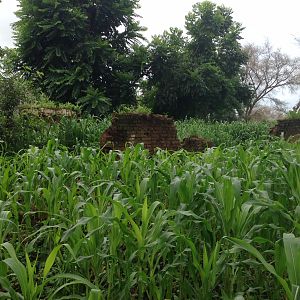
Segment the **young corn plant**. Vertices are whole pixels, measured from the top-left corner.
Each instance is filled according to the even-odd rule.
[[[41,274],[36,274],[37,258],[32,264],[27,253],[25,253],[26,262],[25,265],[18,259],[14,248],[10,243],[6,242],[1,245],[1,248],[5,250],[8,254],[10,256],[2,261],[2,267],[4,270],[4,263],[7,268],[6,273],[5,271],[1,272],[0,283],[2,287],[5,291],[2,296],[8,299],[18,300],[20,299],[29,300],[33,300],[40,299],[43,292],[44,292],[45,286],[47,282],[47,277],[51,269],[61,245],[55,247],[49,255],[45,263],[44,269],[41,276],[43,280],[39,281],[38,279]],[[12,276],[8,274],[10,269],[16,278],[19,288],[15,292],[13,280],[11,283],[9,279]]]
[[[51,299],[196,299],[232,299],[242,296],[247,299],[280,299],[298,296],[299,277],[297,273],[298,239],[287,232],[299,235],[300,230],[297,176],[300,153],[299,146],[277,141],[270,143],[259,141],[227,148],[223,146],[210,149],[202,154],[179,151],[171,153],[161,150],[151,155],[140,145],[128,148],[124,151],[112,151],[106,154],[90,147],[77,147],[71,152],[53,140],[41,149],[34,147],[10,157],[0,156],[0,243],[14,245],[15,255],[11,255],[4,246],[0,252],[1,299],[24,299],[37,297]],[[57,245],[64,245],[58,250],[47,277],[43,276],[50,249],[56,249]],[[15,267],[19,265],[26,279],[22,289]],[[247,249],[253,252],[252,256],[239,249]],[[230,132],[237,138],[237,128]],[[231,236],[232,241],[223,236]]]
[[[275,254],[275,268],[272,264],[268,263],[261,253],[254,247],[250,243],[246,241],[234,238],[226,238],[230,241],[236,245],[240,248],[245,250],[255,257],[269,273],[270,273],[276,278],[283,288],[286,294],[287,299],[292,300],[296,300],[300,299],[300,238],[296,238],[293,234],[283,234],[284,253],[277,248]],[[287,271],[288,277],[288,282],[283,276],[283,267]],[[281,265],[285,263],[285,266]]]
[[[18,259],[14,247],[9,243],[5,243],[0,246],[8,252],[9,257],[3,260],[0,265],[3,269],[0,273],[0,285],[4,290],[4,292],[0,292],[0,298],[16,300],[33,300],[44,299],[45,295],[49,300],[58,299],[59,292],[65,288],[74,285],[82,285],[86,286],[86,297],[80,297],[80,299],[98,299],[102,300],[102,292],[94,285],[84,278],[80,276],[72,274],[63,274],[55,275],[50,277],[48,276],[51,270],[57,256],[60,250],[63,245],[56,246],[51,252],[45,261],[43,270],[37,270],[37,266],[39,263],[37,257],[34,262],[31,262],[27,253],[25,253],[25,259],[26,263],[24,264]],[[53,292],[49,293],[48,286],[53,281],[58,280],[56,279],[72,280],[62,285]],[[16,280],[18,287],[16,292],[15,283],[16,282],[8,280],[13,275],[16,277]],[[71,299],[76,299],[78,295],[73,295]],[[14,274],[9,274],[10,269]],[[5,264],[7,268],[4,267]]]

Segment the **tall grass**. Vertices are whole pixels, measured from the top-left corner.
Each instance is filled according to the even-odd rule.
[[[246,149],[241,145],[225,149],[218,146],[200,155],[183,151],[172,153],[161,151],[151,155],[139,145],[121,152],[116,151],[105,154],[93,147],[83,147],[72,152],[51,139],[46,146],[40,149],[35,147],[13,157],[0,157],[0,299],[217,299],[294,299],[299,297],[299,267],[300,193],[299,189],[300,163],[300,146],[277,141],[268,144],[254,143]]]
[[[46,119],[35,116],[20,115],[15,118],[15,126],[4,132],[0,131],[0,150],[3,150],[7,153],[16,153],[23,149],[27,149],[30,145],[40,147],[45,147],[49,139],[57,139],[60,144],[69,148],[69,150],[73,150],[77,147],[84,146],[89,146],[98,147],[101,134],[110,126],[110,118],[106,118],[100,119],[95,117],[87,116],[84,118],[76,118],[64,117],[59,120]]]
[[[5,151],[15,153],[23,149],[27,149],[31,145],[39,147],[44,147],[50,139],[57,139],[61,145],[67,146],[70,151],[81,146],[98,147],[100,136],[110,125],[111,117],[102,119],[86,116],[88,117],[78,119],[72,118],[63,118],[59,121],[53,122],[48,121],[35,116],[30,117],[21,115],[17,122],[17,129],[12,130],[8,135],[1,135],[0,129],[0,141],[3,140],[1,145],[5,145]],[[273,124],[269,122],[254,123],[250,122],[242,122],[238,121],[230,123],[213,122],[209,123],[198,119],[187,119],[187,120],[175,122],[179,139],[181,140],[187,137],[194,135],[206,138],[212,141],[215,146],[222,145],[228,147],[241,144],[246,144],[252,140],[270,140],[269,131]]]
[[[225,122],[207,122],[203,120],[195,119],[187,119],[183,121],[177,121],[176,124],[177,129],[179,138],[182,139],[193,135],[200,136],[206,138],[210,140],[216,145],[220,145],[222,144],[229,147],[243,143],[246,143],[251,140],[255,141],[264,139],[267,140],[271,138],[269,134],[270,128],[274,126],[274,122],[247,122],[243,121]]]

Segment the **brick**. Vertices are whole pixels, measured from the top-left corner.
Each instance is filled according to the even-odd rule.
[[[270,130],[270,134],[272,134],[276,136],[281,136],[283,133],[284,138],[287,139],[292,136],[294,136],[300,134],[300,119],[293,119],[289,120],[279,120],[277,125],[273,128]]]
[[[110,142],[110,147],[113,145],[113,149],[118,150],[124,150],[126,145],[141,143],[143,143],[145,148],[150,150],[152,154],[156,148],[173,150],[177,150],[182,147],[180,141],[178,140],[176,128],[173,119],[165,116],[152,114],[143,114],[127,113],[125,114],[113,114],[111,127],[104,132],[100,139],[100,146],[103,147],[106,143]],[[107,147],[108,150],[112,148]]]

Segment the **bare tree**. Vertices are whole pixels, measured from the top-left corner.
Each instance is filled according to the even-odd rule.
[[[286,116],[287,112],[287,108],[286,107],[274,105],[272,106],[261,104],[257,104],[254,108],[249,119],[258,121],[269,120],[275,120],[282,119]]]
[[[293,111],[298,112],[300,112],[300,98],[297,103],[293,108]],[[300,37],[295,39],[296,41],[299,45],[300,47]]]
[[[299,112],[300,110],[300,99],[297,104],[293,107],[293,111],[295,112]]]
[[[248,62],[245,68],[244,78],[243,79],[245,83],[251,86],[253,93],[252,99],[245,108],[245,117],[249,118],[255,106],[264,100],[269,100],[277,106],[283,103],[276,97],[276,93],[281,89],[288,88],[291,92],[295,92],[300,85],[300,62],[299,58],[291,58],[286,54],[283,53],[279,50],[274,50],[268,41],[262,46],[257,46],[250,43],[243,48],[248,56]]]

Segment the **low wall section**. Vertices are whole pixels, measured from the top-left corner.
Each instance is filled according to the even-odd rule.
[[[273,134],[277,136],[282,136],[282,134],[284,138],[287,139],[292,136],[299,135],[300,133],[300,119],[292,119],[288,120],[279,120],[277,125],[273,128],[271,130],[271,134]]]
[[[172,150],[178,150],[181,146],[174,123],[173,119],[162,115],[148,114],[126,113],[124,114],[117,114],[113,115],[112,124],[103,134],[100,139],[100,145],[105,150],[113,149],[122,150],[129,144],[133,144],[144,143],[144,146],[152,152],[157,148]]]

